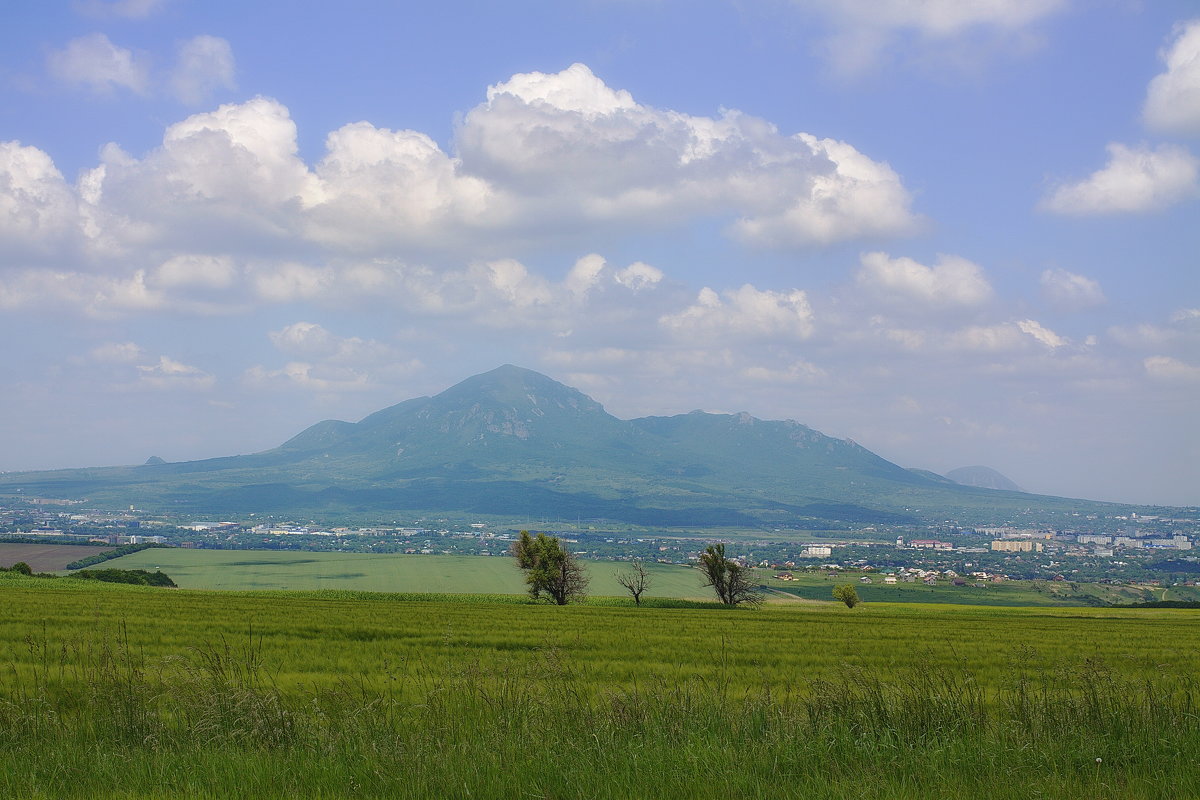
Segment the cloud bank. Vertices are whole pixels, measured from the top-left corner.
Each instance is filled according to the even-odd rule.
[[[865,237],[887,237],[910,233],[919,221],[897,173],[845,143],[804,133],[784,135],[766,121],[731,111],[716,117],[700,117],[638,104],[627,92],[611,88],[578,63],[556,74],[527,73],[488,88],[487,99],[464,116],[450,153],[420,131],[382,129],[367,122],[351,123],[327,135],[325,156],[311,166],[298,156],[297,129],[285,105],[264,96],[193,115],[167,128],[160,146],[137,158],[113,144],[103,149],[102,162],[69,187],[46,153],[8,141],[0,167],[0,191],[23,240],[52,249],[74,235],[96,260],[124,259],[134,252],[200,251],[215,241],[236,252],[301,244],[316,252],[362,256],[394,254],[397,248],[485,256],[518,242],[548,241],[568,230],[664,229],[702,218],[727,223],[729,234],[748,244],[773,247],[817,247]],[[193,101],[232,81],[232,56],[223,40],[199,36],[184,45],[174,85],[182,100]],[[146,81],[101,38],[90,41],[112,57],[107,69],[77,67],[97,87],[143,88]]]

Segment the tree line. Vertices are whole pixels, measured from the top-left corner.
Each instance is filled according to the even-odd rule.
[[[580,560],[557,538],[540,532],[534,537],[527,531],[522,531],[511,547],[511,553],[524,574],[530,597],[535,600],[546,598],[560,606],[586,599],[589,580]],[[754,580],[751,568],[726,556],[724,543],[709,545],[700,555],[698,567],[702,574],[703,585],[712,588],[721,604],[732,607],[743,605],[756,606],[765,601],[761,586]],[[643,595],[653,585],[652,577],[642,561],[634,561],[627,570],[619,570],[615,576],[618,583],[630,594],[636,605],[641,606]],[[851,583],[834,587],[833,596],[851,609],[860,602],[855,588]]]
[[[74,561],[66,565],[66,570],[79,570],[100,563],[151,548],[170,547],[170,545],[157,543],[140,543],[124,545]]]

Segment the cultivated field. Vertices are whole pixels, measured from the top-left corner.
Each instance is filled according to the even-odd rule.
[[[0,680],[0,795],[12,797],[700,797],[962,797],[1175,798],[1200,796],[1198,659],[1200,632],[1195,611],[1053,609],[871,604],[851,610],[831,603],[769,606],[756,610],[695,606],[637,608],[615,601],[564,607],[534,605],[513,597],[437,597],[328,591],[312,593],[157,590],[0,576],[0,652],[8,655]]]
[[[511,557],[330,553],[258,550],[204,550],[153,548],[106,562],[104,566],[122,569],[162,569],[182,588],[236,590],[253,589],[309,590],[328,589],[387,592],[495,594],[522,594],[525,590],[522,574]],[[702,587],[700,572],[682,566],[647,564],[653,583],[647,597],[708,598],[710,591]],[[615,582],[615,573],[630,566],[620,562],[584,561],[591,582],[589,592],[594,595],[623,595],[626,591]]]
[[[944,579],[931,586],[919,582],[885,585],[879,572],[870,573],[871,584],[859,582],[864,573],[852,571],[829,573],[796,573],[796,579],[791,581],[774,580],[766,571],[759,571],[762,580],[773,589],[800,598],[827,600],[835,584],[851,582],[864,602],[885,602],[1015,606],[1096,606],[1138,603],[1150,600],[1200,600],[1200,591],[1197,587],[1175,586],[1168,588],[1059,581],[1005,581],[998,583],[968,580],[962,585],[955,585]]]
[[[36,572],[49,572],[62,570],[71,562],[103,552],[109,548],[94,546],[74,545],[4,543],[0,542],[0,566],[9,567],[18,562],[25,562]]]
[[[153,548],[104,563],[107,568],[162,570],[182,588],[234,590],[296,590],[343,589],[359,591],[473,594],[521,594],[525,589],[522,576],[510,557],[362,554],[259,550],[202,550]],[[796,581],[773,580],[771,571],[761,570],[757,576],[774,590],[768,597],[772,603],[795,599],[828,601],[834,584],[853,581],[863,601],[984,605],[1085,606],[1135,602],[1161,598],[1162,588],[1150,593],[1146,589],[1065,582],[1010,581],[994,584],[954,586],[944,581],[933,587],[920,584],[883,585],[877,572],[868,586],[858,582],[863,573],[796,573]],[[646,596],[712,600],[711,590],[701,586],[700,572],[683,566],[647,563],[654,584]],[[624,562],[582,561],[591,579],[590,594],[597,596],[624,596],[626,591],[615,582],[616,571],[630,568]],[[1200,599],[1200,591],[1193,587],[1172,587],[1168,598],[1176,600]]]

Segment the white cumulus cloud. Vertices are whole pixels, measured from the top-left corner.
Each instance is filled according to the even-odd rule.
[[[1164,144],[1152,149],[1147,146],[1131,147],[1118,143],[1108,144],[1109,161],[1106,166],[1082,181],[1060,185],[1042,203],[1042,208],[1055,213],[1077,215],[1141,212],[1159,209],[1194,196],[1200,191],[1200,160],[1179,145]]]
[[[1026,319],[989,325],[971,326],[950,334],[946,341],[950,349],[972,351],[983,353],[993,352],[998,353],[1026,349],[1035,342],[1052,351],[1070,344],[1068,340],[1034,320]]]
[[[138,382],[143,387],[161,390],[184,390],[199,391],[211,389],[215,382],[215,377],[201,369],[162,355],[157,363],[136,366],[140,376]]]
[[[835,68],[846,74],[854,74],[876,67],[901,39],[914,39],[920,48],[966,42],[977,54],[998,49],[1013,50],[1022,43],[1022,38],[1033,25],[1066,8],[1069,0],[837,0],[792,0],[798,7],[825,17],[835,31],[824,47]],[[993,47],[980,47],[987,42]]]
[[[627,92],[612,89],[581,63],[555,74],[527,73],[489,88],[487,102],[468,112],[456,138],[463,169],[483,179],[518,204],[525,222],[544,219],[668,223],[696,215],[735,217],[734,234],[749,243],[786,246],[824,244],[866,236],[909,233],[917,224],[908,192],[888,165],[872,160],[847,143],[802,133],[786,137],[768,122],[729,110],[719,117],[703,117],[637,104]]]
[[[1166,381],[1183,382],[1200,382],[1200,366],[1193,365],[1169,356],[1154,356],[1144,359],[1143,363],[1146,373],[1153,378]]]
[[[1200,135],[1200,19],[1193,19],[1177,26],[1174,41],[1161,54],[1167,70],[1156,77],[1149,84],[1143,112],[1144,120],[1149,127],[1163,132],[1184,135]]]
[[[257,295],[268,302],[284,303],[315,298],[324,294],[332,288],[337,277],[331,269],[312,267],[298,262],[285,262],[280,264],[271,264],[255,268],[252,279]]]
[[[1054,349],[1068,345],[1070,341],[1032,319],[1018,320],[1015,324],[1020,331],[1048,348]]]
[[[940,255],[933,266],[927,266],[907,257],[892,258],[885,252],[872,252],[861,256],[862,267],[856,275],[857,284],[873,293],[898,300],[913,301],[929,306],[976,306],[986,301],[992,296],[992,289],[981,267],[966,259],[957,256]]]
[[[252,367],[245,372],[245,379],[253,387],[285,387],[321,393],[337,393],[366,391],[374,388],[368,375],[362,371],[342,366],[314,364],[303,362],[289,362],[279,370],[270,370],[260,366]]]
[[[179,45],[176,64],[170,78],[171,87],[177,99],[186,104],[196,105],[206,102],[216,90],[235,88],[235,61],[231,45],[223,38],[207,35],[199,35]]]
[[[1042,272],[1040,283],[1043,295],[1055,306],[1070,310],[1092,307],[1102,304],[1107,300],[1098,282],[1085,276],[1062,269],[1049,269]]]
[[[810,247],[912,232],[920,223],[898,174],[844,142],[803,133],[784,135],[768,122],[733,111],[709,118],[641,105],[578,64],[558,73],[524,73],[488,88],[487,100],[464,115],[450,154],[424,132],[379,128],[366,121],[348,124],[327,135],[325,155],[312,166],[299,156],[298,131],[286,106],[265,96],[191,115],[165,129],[161,145],[136,157],[112,143],[103,147],[100,165],[83,172],[76,187],[66,187],[51,161],[38,151],[0,154],[0,175],[7,166],[18,189],[41,175],[39,190],[7,191],[12,217],[49,238],[47,209],[63,209],[71,235],[83,235],[93,255],[116,261],[152,249],[204,254],[218,241],[223,252],[246,260],[269,243],[278,251],[317,248],[352,257],[441,254],[488,262],[537,242],[556,242],[580,232],[658,229],[704,220],[728,225],[730,234],[751,245]],[[190,66],[175,88],[193,97],[232,80],[232,58],[222,40],[199,36],[183,46]],[[658,283],[654,271],[634,265],[616,278],[630,287]]]
[[[421,244],[433,246],[455,236],[464,229],[487,227],[490,219],[507,215],[496,201],[494,188],[482,179],[465,174],[459,161],[447,155],[431,138],[421,132],[383,130],[363,121],[342,127],[327,136],[327,154],[315,169],[321,183],[321,199],[309,213],[308,235],[318,241],[357,250],[393,244]]]
[[[396,356],[390,347],[376,340],[357,337],[339,337],[320,324],[302,321],[287,326],[277,331],[272,331],[268,335],[273,345],[282,353],[307,360],[330,360],[344,365],[351,364],[358,365],[384,363]]]
[[[63,49],[50,52],[47,57],[47,66],[51,75],[64,83],[85,87],[95,92],[106,93],[122,88],[142,95],[148,88],[148,68],[143,59],[135,55],[131,50],[117,46],[101,33],[93,33],[72,40]]]
[[[18,141],[0,142],[0,253],[46,252],[57,249],[76,235],[78,226],[77,201],[72,189],[68,186],[49,155],[37,148],[23,145]]]
[[[169,244],[190,249],[208,245],[219,237],[229,248],[257,239],[292,239],[302,227],[301,210],[320,199],[320,183],[297,154],[296,127],[287,109],[274,100],[259,97],[245,103],[224,105],[213,111],[194,115],[167,128],[160,146],[138,160],[109,147],[104,164],[85,177],[88,196],[97,211],[97,224],[116,236],[141,244]]]
[[[699,292],[695,303],[678,313],[663,316],[659,323],[666,329],[684,337],[697,336],[706,338],[779,336],[800,339],[808,337],[813,331],[813,314],[806,292],[796,289],[789,291],[760,290],[748,283],[739,288],[719,294],[707,286]]]

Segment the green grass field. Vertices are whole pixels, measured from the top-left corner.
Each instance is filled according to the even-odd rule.
[[[1005,581],[1001,583],[966,581],[965,585],[957,586],[944,580],[931,587],[919,582],[884,585],[880,573],[871,573],[873,583],[863,584],[858,580],[864,573],[849,571],[831,575],[824,573],[797,573],[794,581],[773,580],[767,573],[761,573],[766,585],[781,592],[808,599],[827,600],[835,584],[851,582],[861,599],[866,602],[919,603],[1008,606],[1094,606],[1135,603],[1162,597],[1162,588],[1151,591],[1141,587],[1053,581]],[[1200,600],[1200,592],[1194,587],[1171,587],[1169,597],[1175,600]]]
[[[252,550],[205,550],[154,548],[105,562],[106,568],[162,570],[182,588],[235,590],[260,589],[301,590],[335,589],[382,592],[496,594],[522,594],[525,590],[522,574],[510,557],[419,555],[398,555]],[[698,571],[681,566],[647,564],[653,583],[647,597],[708,598]],[[615,580],[616,571],[630,568],[621,562],[585,561],[592,595],[613,596],[626,594]]]
[[[340,589],[360,591],[471,594],[523,594],[523,578],[510,557],[363,554],[257,550],[205,550],[153,548],[104,563],[107,568],[162,570],[182,588],[233,590],[299,590]],[[796,573],[797,580],[788,582],[772,580],[770,571],[761,570],[758,577],[776,591],[769,594],[771,602],[793,599],[829,601],[833,584],[853,582],[864,601],[980,605],[1082,606],[1137,602],[1146,599],[1144,590],[1095,584],[1013,581],[996,584],[954,586],[944,581],[933,587],[917,584],[882,585],[879,573],[873,573],[874,584],[859,584],[861,573],[851,572],[830,577],[823,573]],[[647,597],[712,599],[711,590],[702,586],[699,572],[683,566],[647,563],[653,582]],[[590,594],[597,596],[624,596],[626,591],[615,582],[616,571],[629,568],[623,562],[583,561],[590,578]],[[1200,599],[1195,588],[1171,588],[1171,599]]]
[[[959,797],[1200,798],[1200,694],[1193,680],[1200,666],[1200,627],[1191,611],[870,604],[856,608],[810,603],[732,610],[716,607],[634,607],[627,601],[556,607],[510,597],[446,597],[329,591],[313,592],[160,590],[1,575],[0,585],[0,795],[7,797],[531,797],[535,798],[706,797]]]

